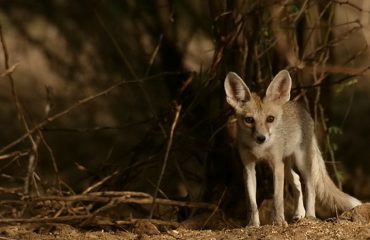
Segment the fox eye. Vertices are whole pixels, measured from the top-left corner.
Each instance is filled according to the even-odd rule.
[[[275,119],[275,117],[270,115],[270,116],[267,117],[266,120],[268,123],[272,123]]]
[[[245,117],[244,121],[249,124],[254,123],[254,118],[252,117]]]

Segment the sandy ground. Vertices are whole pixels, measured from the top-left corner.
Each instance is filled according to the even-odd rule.
[[[104,240],[127,239],[148,239],[152,240],[161,239],[195,239],[214,240],[218,239],[222,240],[233,239],[308,239],[312,240],[317,239],[370,239],[370,204],[364,204],[344,214],[338,218],[326,220],[310,219],[304,219],[298,222],[284,227],[280,226],[267,225],[259,227],[255,227],[215,230],[197,230],[187,229],[185,224],[176,229],[169,229],[160,231],[153,225],[143,223],[130,231],[120,230],[109,231],[105,230],[86,230],[78,229],[68,225],[60,224],[32,224],[10,225],[0,227],[0,239],[30,239],[28,240],[39,239],[43,240],[50,239],[99,239]]]

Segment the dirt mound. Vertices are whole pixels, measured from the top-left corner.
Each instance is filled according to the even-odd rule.
[[[0,238],[9,239],[27,239],[34,240],[38,239],[42,240],[53,239],[103,239],[107,240],[126,239],[148,239],[152,240],[163,239],[196,239],[208,240],[221,239],[278,239],[308,239],[312,240],[319,239],[370,239],[370,204],[363,204],[341,215],[339,218],[331,219],[324,221],[316,219],[304,219],[296,223],[284,227],[269,225],[258,227],[239,228],[218,230],[200,230],[186,229],[186,227],[195,226],[188,223],[181,225],[176,229],[162,229],[158,230],[154,225],[149,222],[141,222],[136,225],[131,232],[116,229],[113,231],[101,230],[97,231],[87,230],[82,230],[63,224],[45,224],[41,225],[35,224],[25,224],[13,226],[2,226],[0,229]],[[200,217],[200,221],[205,220]]]
[[[354,208],[353,209],[346,212],[341,215],[341,219],[349,220],[349,221],[361,223],[368,224],[370,223],[370,203],[365,203],[361,205]]]

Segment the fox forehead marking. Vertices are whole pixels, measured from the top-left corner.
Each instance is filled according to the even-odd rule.
[[[263,113],[263,102],[260,97],[256,94],[255,93],[251,93],[251,96],[249,101],[245,103],[241,110],[242,110],[239,114],[244,116],[247,115],[253,115]]]

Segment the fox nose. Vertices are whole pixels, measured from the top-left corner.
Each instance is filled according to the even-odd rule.
[[[259,144],[261,144],[265,142],[266,138],[265,136],[261,135],[260,135],[256,137],[256,142]]]

